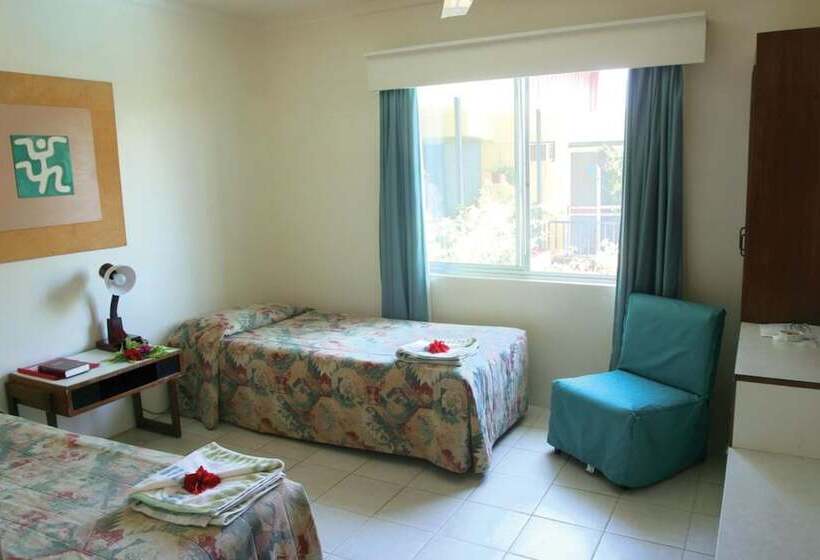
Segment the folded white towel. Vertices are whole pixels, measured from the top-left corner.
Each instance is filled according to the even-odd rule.
[[[130,496],[132,508],[153,517],[181,525],[226,525],[244,512],[260,496],[277,485],[283,477],[284,463],[277,459],[249,456],[226,449],[215,443],[210,443],[156,473],[137,485]],[[198,494],[191,494],[182,487],[185,474],[194,472],[201,466],[210,472],[220,476],[221,482],[215,487]]]
[[[444,339],[443,341],[449,348],[448,352],[432,353],[426,350],[433,340],[419,340],[402,346],[397,350],[396,355],[399,360],[407,362],[423,363],[433,365],[443,365],[456,366],[461,364],[465,360],[476,353],[479,347],[478,342],[475,338],[466,338],[462,339]]]
[[[271,490],[277,487],[285,477],[282,473],[278,476],[270,478],[263,483],[247,493],[244,501],[239,501],[232,507],[216,515],[174,512],[153,507],[141,502],[135,502],[131,504],[131,508],[150,517],[178,525],[188,526],[205,527],[209,525],[220,526],[227,526],[244,513],[259,499]]]

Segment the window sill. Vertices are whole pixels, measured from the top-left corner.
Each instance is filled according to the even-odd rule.
[[[451,265],[443,263],[430,263],[430,277],[479,279],[490,280],[509,280],[527,282],[558,284],[584,285],[604,287],[614,287],[616,283],[616,278],[612,276],[565,273],[557,273],[535,272],[513,269],[507,270],[495,267],[483,267],[479,265]]]

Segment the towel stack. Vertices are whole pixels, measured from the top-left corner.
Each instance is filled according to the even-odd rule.
[[[228,450],[215,443],[210,443],[149,477],[134,488],[130,496],[132,508],[151,517],[179,525],[204,527],[208,525],[226,526],[241,515],[260,497],[279,484],[283,477],[284,463],[277,459],[255,457]],[[199,494],[192,494],[183,488],[183,481],[186,474],[196,472],[200,467],[219,476],[221,481],[218,485]]]
[[[427,350],[433,340],[420,340],[401,346],[396,353],[397,359],[404,362],[415,363],[421,363],[431,365],[460,366],[463,361],[477,352],[479,346],[476,338],[465,338],[463,339],[444,339],[443,342],[450,348],[445,352],[432,353]]]

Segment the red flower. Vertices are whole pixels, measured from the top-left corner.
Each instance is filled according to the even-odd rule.
[[[445,342],[441,340],[435,339],[427,346],[426,350],[430,353],[434,354],[447,352],[450,348]]]
[[[200,466],[195,473],[185,474],[183,485],[184,489],[190,493],[195,494],[199,494],[218,485],[221,481],[219,476],[206,470],[203,466]]]
[[[127,360],[132,361],[137,361],[142,360],[143,356],[141,352],[136,348],[130,348],[123,351],[123,355]]]

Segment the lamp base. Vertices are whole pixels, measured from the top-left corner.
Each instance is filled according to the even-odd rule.
[[[110,342],[106,339],[96,341],[96,348],[101,350],[114,353],[119,352],[122,348],[122,343],[116,344]]]
[[[121,318],[117,316],[113,315],[113,306],[112,309],[112,317],[107,320],[107,340],[101,340],[97,342],[96,347],[99,349],[111,352],[119,352],[122,348],[122,344],[126,338],[127,335],[123,327]],[[112,301],[117,300],[117,296],[113,296]]]

